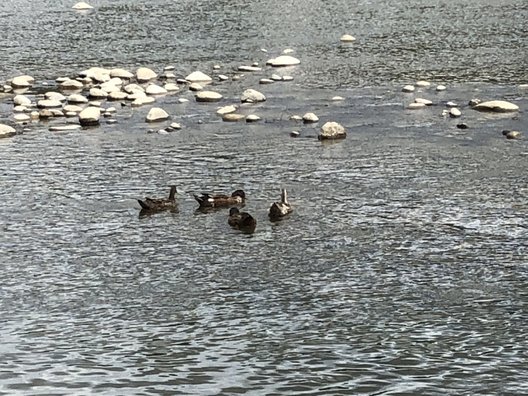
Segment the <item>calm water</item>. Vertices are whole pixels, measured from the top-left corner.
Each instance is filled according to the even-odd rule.
[[[528,320],[528,122],[528,91],[517,86],[528,82],[526,61],[528,4],[522,0],[463,2],[415,0],[396,5],[388,1],[275,2],[209,1],[92,1],[95,12],[73,13],[70,1],[7,1],[1,3],[0,80],[23,73],[33,75],[40,83],[96,65],[155,68],[174,65],[179,76],[198,69],[212,74],[212,64],[222,64],[221,72],[232,76],[235,65],[261,62],[291,47],[302,64],[287,70],[265,70],[212,87],[226,97],[221,104],[236,103],[243,89],[253,87],[268,95],[267,102],[241,108],[264,118],[259,124],[223,123],[215,113],[217,104],[197,104],[186,90],[157,100],[184,129],[167,135],[151,134],[144,119],[149,108],[118,107],[116,124],[75,132],[49,132],[47,122],[29,125],[24,133],[0,142],[0,395],[520,395],[528,393],[528,349],[526,331]],[[206,191],[228,192],[242,187],[249,197],[245,208],[258,219],[255,235],[242,235],[228,228],[226,211],[199,213],[191,194]],[[461,120],[441,117],[446,100],[464,104],[473,97],[505,99],[520,105],[519,114],[488,115],[463,107]],[[137,197],[166,195],[172,182],[178,186],[179,211],[139,219]],[[280,195],[280,187],[287,187],[295,211],[289,219],[274,224],[267,221],[267,208]],[[315,138],[323,121],[340,121],[348,130],[347,140],[323,145]],[[401,94],[401,86],[422,79],[448,85],[444,93],[426,87],[413,94]],[[290,115],[314,111],[322,121],[314,126],[289,121]],[[294,82],[259,85],[258,80],[275,72],[292,75]],[[10,96],[0,96],[0,122],[12,124]],[[435,105],[417,112],[403,109],[416,97],[430,98]],[[503,129],[522,130],[526,138],[510,142],[500,135]],[[338,43],[343,32],[359,38],[352,46]],[[301,138],[289,138],[291,130],[301,131]],[[344,102],[329,101],[334,95],[344,96]],[[470,129],[455,128],[464,121]]]

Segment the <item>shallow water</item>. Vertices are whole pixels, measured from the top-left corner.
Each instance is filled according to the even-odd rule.
[[[317,2],[134,2],[94,1],[95,13],[72,13],[70,2],[45,2],[9,1],[0,5],[3,22],[11,27],[0,42],[17,56],[0,55],[0,72],[6,79],[22,72],[46,81],[96,65],[147,65],[159,70],[172,63],[182,75],[199,68],[208,73],[217,62],[228,75],[237,64],[263,61],[287,46],[295,49],[302,65],[278,72],[294,76],[293,82],[259,86],[258,79],[278,70],[267,70],[212,87],[226,96],[222,104],[236,102],[243,88],[254,87],[266,94],[268,101],[241,109],[264,118],[259,124],[223,123],[214,112],[218,104],[196,103],[188,91],[162,97],[156,102],[185,128],[167,135],[145,133],[166,124],[146,125],[147,108],[118,107],[117,124],[73,132],[50,132],[46,123],[31,124],[23,134],[0,141],[0,250],[0,394],[275,395],[508,395],[528,393],[526,339],[528,299],[527,140],[505,141],[501,129],[526,130],[527,91],[517,88],[525,81],[526,7],[523,1],[484,2],[462,6],[456,2],[361,2],[354,6],[335,1],[316,11]],[[199,213],[191,194],[206,191],[228,192],[242,187],[249,197],[245,208],[258,219],[254,235],[242,235],[227,226],[227,212]],[[166,195],[172,182],[178,185],[179,211],[140,218],[137,197]],[[520,106],[519,114],[493,115],[478,113],[464,106],[472,97],[508,99]],[[279,197],[281,187],[287,187],[295,212],[277,224],[267,221],[268,206]],[[348,129],[347,139],[336,143],[320,143],[315,136],[326,120],[339,121]],[[400,93],[401,85],[423,78],[449,86],[444,93],[426,87],[413,94]],[[463,118],[451,119],[440,116],[448,99],[462,104]],[[298,124],[288,117],[313,110],[322,121],[314,125]],[[432,99],[435,105],[416,112],[403,109],[417,96]],[[0,106],[0,122],[10,122],[11,106],[6,97]],[[340,45],[337,38],[345,32],[358,36],[357,44]],[[291,130],[301,131],[300,139],[289,138]],[[465,131],[455,127],[460,121],[470,125]],[[334,95],[344,96],[344,102],[329,101]],[[179,96],[191,99],[187,104],[178,103]]]

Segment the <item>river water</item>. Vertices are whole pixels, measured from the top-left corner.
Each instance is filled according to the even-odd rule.
[[[22,73],[35,76],[40,92],[58,76],[72,76],[89,66],[151,67],[160,73],[166,65],[175,65],[175,73],[183,76],[198,69],[213,75],[213,64],[230,77],[238,65],[264,62],[289,47],[302,62],[298,67],[245,74],[240,80],[212,84],[225,98],[221,104],[236,103],[245,88],[258,88],[269,100],[242,108],[240,112],[262,116],[260,123],[224,123],[215,113],[217,104],[196,103],[186,89],[156,100],[184,129],[168,134],[146,133],[167,124],[151,125],[143,122],[149,107],[117,107],[116,123],[80,131],[50,132],[46,122],[16,127],[24,133],[0,141],[0,395],[520,395],[528,393],[528,188],[527,91],[518,85],[528,82],[526,57],[528,4],[523,0],[465,2],[453,1],[311,1],[93,1],[94,12],[73,12],[71,1],[6,0],[0,6],[1,33],[0,79],[6,80]],[[200,213],[191,194],[204,191],[229,192],[242,187],[249,197],[245,207],[258,221],[254,235],[240,234],[227,226],[227,212]],[[170,183],[178,186],[179,210],[140,218],[137,197],[167,195]],[[522,111],[503,115],[478,113],[464,106],[472,98],[512,100]],[[266,210],[279,196],[281,187],[287,187],[295,212],[283,222],[269,223]],[[325,121],[338,121],[348,129],[347,139],[334,143],[320,143],[315,136]],[[459,120],[441,117],[446,101],[460,102],[463,115]],[[0,100],[0,122],[14,125],[9,94]],[[295,80],[260,86],[258,80],[274,72],[291,75]],[[322,121],[314,125],[302,125],[288,117],[314,111]],[[415,112],[404,109],[416,96],[431,99],[434,105]],[[423,78],[434,84],[409,95],[400,88]],[[503,128],[524,131],[525,139],[507,141],[501,134]],[[338,38],[346,32],[357,37],[357,42],[342,45]],[[447,91],[436,92],[435,84],[446,84]],[[300,131],[300,138],[289,137],[292,130]],[[455,126],[462,121],[470,127],[462,130]],[[337,94],[345,100],[330,101]]]

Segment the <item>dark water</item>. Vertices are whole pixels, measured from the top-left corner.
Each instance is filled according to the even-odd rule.
[[[238,395],[520,395],[528,393],[526,325],[528,321],[528,140],[504,140],[502,129],[527,130],[528,93],[517,85],[526,82],[526,2],[522,1],[462,3],[454,1],[368,2],[289,2],[93,1],[94,13],[71,12],[72,1],[10,1],[1,3],[0,79],[28,72],[42,82],[95,65],[134,67],[144,64],[158,70],[171,63],[182,76],[198,68],[209,73],[213,64],[222,64],[221,72],[231,75],[233,66],[265,60],[289,46],[302,64],[282,72],[294,76],[293,82],[259,86],[257,81],[277,70],[267,70],[212,87],[226,96],[222,104],[236,103],[243,89],[253,86],[267,95],[267,102],[241,108],[264,118],[259,124],[223,123],[215,113],[217,104],[197,104],[186,90],[157,101],[184,129],[167,135],[145,133],[152,126],[143,122],[149,107],[117,109],[117,124],[73,132],[49,132],[47,123],[30,124],[24,134],[0,141],[0,394],[55,395]],[[242,187],[248,194],[247,210],[259,221],[254,235],[243,235],[228,228],[226,211],[199,213],[191,194],[206,191],[228,192]],[[520,106],[519,114],[488,115],[463,107],[461,120],[440,116],[448,99],[464,104],[473,97],[507,99]],[[178,186],[179,211],[139,219],[136,198],[165,195],[173,182]],[[295,212],[281,223],[269,223],[266,210],[279,196],[281,186],[288,189]],[[348,130],[347,140],[323,145],[315,138],[323,121],[340,121]],[[401,86],[423,78],[449,86],[444,93],[426,87],[413,94],[400,93]],[[415,96],[431,99],[436,105],[416,112],[403,109]],[[313,111],[322,119],[317,125],[301,125],[288,116]],[[0,123],[13,123],[8,95],[0,103]],[[351,45],[338,44],[342,33],[354,34],[359,40]],[[301,131],[301,138],[289,138],[291,130]],[[463,131],[455,127],[462,121],[471,127]],[[344,96],[344,102],[329,101],[335,95]],[[187,104],[178,103],[179,96],[191,99]]]

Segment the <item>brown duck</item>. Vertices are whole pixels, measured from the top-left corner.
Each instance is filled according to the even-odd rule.
[[[246,212],[240,212],[237,207],[232,207],[229,212],[228,223],[232,228],[237,229],[245,233],[254,233],[257,223],[255,218]]]
[[[138,203],[140,204],[142,211],[149,212],[157,212],[167,210],[172,210],[176,209],[177,204],[175,198],[176,190],[176,186],[172,185],[170,191],[168,198],[151,198],[147,197],[143,200],[138,199]]]
[[[195,200],[200,204],[200,208],[213,208],[226,207],[234,205],[240,205],[244,204],[246,196],[244,190],[236,190],[230,196],[224,195],[214,195],[206,193],[202,193],[200,196],[194,195]]]
[[[293,209],[291,205],[287,199],[287,193],[285,189],[281,189],[281,200],[278,202],[274,202],[271,206],[269,210],[269,217],[271,221],[279,220],[284,217],[291,213]]]

